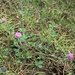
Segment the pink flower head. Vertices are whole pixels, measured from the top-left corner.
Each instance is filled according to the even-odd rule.
[[[2,19],[2,22],[6,22],[6,18],[4,16]]]
[[[75,57],[74,56],[73,53],[69,53],[68,55],[68,59],[71,60]]]
[[[14,38],[19,38],[23,35],[19,32],[16,32],[14,36],[16,37]]]

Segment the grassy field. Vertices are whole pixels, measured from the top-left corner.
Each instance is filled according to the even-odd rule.
[[[74,59],[75,53],[75,14],[75,0],[0,0],[0,75],[75,75],[75,57]]]

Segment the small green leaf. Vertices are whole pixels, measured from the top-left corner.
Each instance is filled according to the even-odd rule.
[[[28,51],[27,50],[26,57],[29,58],[27,59],[32,58],[32,54]]]
[[[37,67],[42,68],[43,67],[42,64],[43,66],[43,61],[37,61],[35,64]]]

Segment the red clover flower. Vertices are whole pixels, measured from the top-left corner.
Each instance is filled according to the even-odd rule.
[[[4,16],[2,19],[2,22],[6,22],[6,18]]]
[[[69,53],[68,56],[69,61],[70,60],[74,59],[74,57],[73,53]]]
[[[14,38],[19,38],[23,35],[19,32],[16,32],[14,36],[16,37]]]

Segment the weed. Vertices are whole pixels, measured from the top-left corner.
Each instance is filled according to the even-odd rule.
[[[68,53],[73,53],[74,56],[75,51],[74,53],[75,44],[74,41],[75,33],[74,35],[75,29],[74,23],[75,25],[75,12],[74,5],[75,7],[75,2],[74,0],[70,1],[64,0],[56,0],[58,1],[52,0],[18,0],[14,1],[6,0],[0,0],[0,66],[7,66],[6,67],[2,67],[2,70],[6,72],[3,73],[2,71],[0,74],[13,75],[34,75],[70,75],[74,74],[74,69],[73,64],[74,66],[74,60],[70,61],[67,60],[68,56]],[[75,58],[72,56],[73,60]]]

